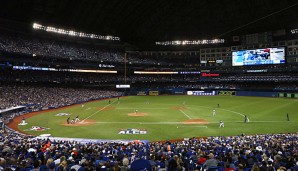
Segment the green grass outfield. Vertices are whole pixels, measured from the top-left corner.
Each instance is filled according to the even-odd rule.
[[[111,99],[111,104],[106,100],[96,101],[85,103],[84,107],[77,105],[66,108],[45,112],[27,119],[27,125],[17,127],[22,131],[32,135],[49,134],[55,137],[84,138],[94,139],[125,140],[146,140],[155,141],[173,139],[179,139],[193,137],[218,136],[224,136],[239,135],[243,133],[247,135],[252,134],[281,133],[298,132],[298,100],[292,99],[280,98],[245,97],[235,96],[127,96],[119,99]],[[72,119],[78,114],[81,121],[85,119],[96,121],[92,125],[86,126],[65,126],[66,120],[69,116],[55,116],[59,113],[68,113]],[[142,129],[147,130],[147,134],[130,135],[117,133],[122,129],[129,129],[127,128]],[[184,124],[183,122],[190,119],[205,119],[209,124]],[[33,126],[42,126],[50,129],[43,131],[27,131]],[[136,109],[140,113],[145,113],[148,115],[142,117],[128,116],[128,113],[134,113]],[[219,128],[219,120],[225,121],[225,128]],[[244,115],[248,116],[250,122],[244,123]],[[287,121],[286,113],[289,113],[290,121]],[[213,118],[212,111],[216,109],[216,114]],[[217,104],[221,105],[217,109]]]

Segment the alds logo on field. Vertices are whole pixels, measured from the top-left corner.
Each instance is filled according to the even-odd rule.
[[[118,134],[147,134],[147,130],[145,129],[134,129],[128,128],[130,129],[123,129],[118,132]]]
[[[43,131],[51,129],[49,128],[39,126],[33,126],[30,128],[23,131]]]
[[[54,116],[68,116],[72,114],[67,113],[59,113]]]

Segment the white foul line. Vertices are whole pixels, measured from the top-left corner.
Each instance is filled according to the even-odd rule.
[[[118,121],[120,122],[114,121],[116,122],[92,122],[90,123],[103,124],[138,124],[143,125],[141,124],[148,125],[146,124],[151,125],[184,125],[186,127],[193,127],[191,126],[186,126],[185,123],[181,122],[124,122]],[[289,122],[289,121],[251,121],[251,123],[282,123]],[[243,121],[231,121],[229,122],[224,122],[227,123],[243,123]],[[218,124],[218,122],[207,122],[210,124]],[[294,123],[292,122],[298,122],[298,121],[290,121],[290,122]],[[188,124],[190,125],[194,125],[197,123],[193,122],[195,124]],[[198,127],[205,127],[203,126],[195,126]],[[85,123],[89,123],[88,121],[86,122],[82,122]]]
[[[180,112],[184,114],[184,115],[190,119],[193,119],[183,111],[181,110],[179,110]]]
[[[185,123],[181,122],[94,122],[92,123],[103,124],[138,124],[143,125],[141,124],[148,125],[185,125]]]
[[[222,110],[237,114],[241,116],[245,117],[245,115],[241,113],[226,109],[220,108],[218,108],[218,110]],[[206,108],[215,109],[213,107],[205,106],[199,106],[197,107],[202,107]],[[249,118],[247,117],[248,122],[251,122]],[[187,105],[190,106],[194,106],[192,105]]]
[[[115,102],[115,101],[105,106],[99,110],[95,112],[81,121],[82,122],[91,117],[103,110]]]

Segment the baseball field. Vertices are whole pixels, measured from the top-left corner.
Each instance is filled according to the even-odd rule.
[[[56,137],[82,138],[95,139],[124,140],[145,140],[154,141],[180,139],[194,137],[219,136],[245,135],[256,134],[279,133],[298,132],[298,100],[285,98],[242,97],[238,96],[130,96],[124,97],[94,101],[53,110],[50,110],[26,115],[26,125],[17,125],[17,129],[21,132],[34,135],[47,134]],[[73,123],[70,122],[75,119],[77,115],[80,121]],[[224,121],[224,127],[219,127],[219,121]],[[14,124],[19,124],[21,119],[15,119]],[[248,121],[244,124],[245,114]],[[66,122],[69,117],[69,124]]]

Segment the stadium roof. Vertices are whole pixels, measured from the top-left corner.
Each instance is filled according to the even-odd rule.
[[[119,36],[123,42],[128,42],[135,45],[142,46],[154,45],[154,41],[177,40],[185,40],[219,38],[226,36],[236,35],[248,33],[255,33],[265,31],[278,29],[296,25],[298,16],[298,2],[295,0],[193,0],[84,0],[34,0],[30,1],[26,0],[12,0],[1,2],[0,11],[0,19],[10,20],[27,23],[31,25],[36,22],[46,25],[51,25],[60,28],[73,29],[79,31],[103,35]]]

